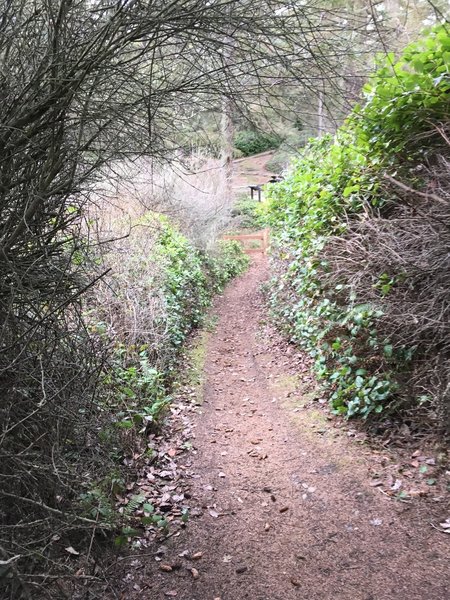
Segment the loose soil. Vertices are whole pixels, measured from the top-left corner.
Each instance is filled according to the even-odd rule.
[[[196,413],[193,446],[181,468],[188,478],[191,517],[187,527],[165,540],[162,547],[149,547],[144,556],[125,561],[129,568],[116,598],[162,600],[172,596],[180,600],[332,600],[443,600],[450,597],[448,563],[450,537],[432,526],[450,515],[441,495],[408,501],[389,495],[373,479],[374,466],[387,460],[381,452],[375,452],[357,432],[337,426],[318,400],[306,361],[284,342],[267,324],[260,288],[268,275],[264,257],[256,258],[250,270],[231,285],[216,304],[217,327],[207,340],[202,402]]]

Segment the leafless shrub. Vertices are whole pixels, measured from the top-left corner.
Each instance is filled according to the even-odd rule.
[[[168,345],[166,341],[167,309],[161,290],[161,279],[164,275],[164,268],[159,257],[154,255],[154,248],[161,230],[161,222],[157,214],[163,214],[179,225],[181,232],[199,249],[206,250],[213,247],[220,233],[229,221],[230,208],[223,191],[224,174],[219,160],[197,156],[189,159],[182,164],[177,162],[153,169],[149,159],[141,159],[131,164],[115,165],[114,175],[105,184],[101,184],[96,202],[92,204],[87,212],[89,221],[95,223],[96,240],[92,255],[101,260],[103,271],[109,270],[108,275],[101,280],[91,294],[93,305],[97,307],[96,318],[104,321],[110,338],[128,345],[146,344],[156,364],[161,366],[165,363],[164,350]]]

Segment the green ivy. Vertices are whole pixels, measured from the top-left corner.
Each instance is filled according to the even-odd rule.
[[[328,388],[333,411],[348,417],[358,415],[363,417],[382,412],[395,397],[398,387],[396,376],[413,357],[414,348],[394,348],[390,340],[380,337],[377,324],[382,314],[382,300],[406,274],[380,273],[373,287],[379,292],[380,302],[372,305],[358,303],[357,292],[345,281],[329,284],[331,267],[324,258],[324,251],[330,237],[345,235],[348,223],[364,214],[382,213],[390,204],[381,186],[385,169],[408,169],[428,148],[421,140],[422,133],[431,129],[430,124],[449,117],[450,67],[450,37],[446,26],[439,26],[418,42],[408,46],[398,62],[389,54],[364,90],[366,104],[357,107],[336,134],[311,141],[282,183],[271,186],[263,207],[266,224],[272,227],[272,242],[276,273],[271,281],[269,299],[272,312],[290,338],[313,356],[316,373]]]

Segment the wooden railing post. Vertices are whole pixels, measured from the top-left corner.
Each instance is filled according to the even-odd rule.
[[[253,253],[260,252],[265,255],[267,254],[267,250],[269,245],[269,229],[268,228],[251,234],[231,235],[223,235],[222,238],[224,240],[233,240],[237,241],[242,244],[243,248],[246,253]],[[250,241],[252,240],[257,240],[261,242],[260,247],[258,248],[246,248],[246,241]]]

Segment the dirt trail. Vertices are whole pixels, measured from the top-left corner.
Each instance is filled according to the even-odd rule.
[[[176,566],[172,572],[159,571],[160,563],[150,556],[140,570],[140,593],[123,597],[157,600],[175,596],[179,600],[290,600],[296,599],[309,600],[443,600],[450,597],[448,578],[448,537],[434,530],[416,507],[386,497],[370,484],[367,474],[368,449],[349,439],[346,433],[332,427],[321,412],[301,409],[306,399],[294,390],[298,383],[293,374],[300,367],[288,352],[280,352],[276,336],[261,322],[264,318],[259,287],[267,275],[264,259],[257,259],[248,273],[231,285],[217,304],[218,324],[208,343],[204,400],[196,425],[195,451],[189,459],[193,474],[190,503],[201,508],[182,534],[167,541],[163,562]],[[192,559],[200,551],[201,558]]]
[[[236,195],[244,192],[249,193],[248,185],[258,185],[268,183],[270,176],[276,174],[267,169],[267,164],[273,156],[274,151],[269,151],[259,154],[234,160],[233,177],[232,187]]]

